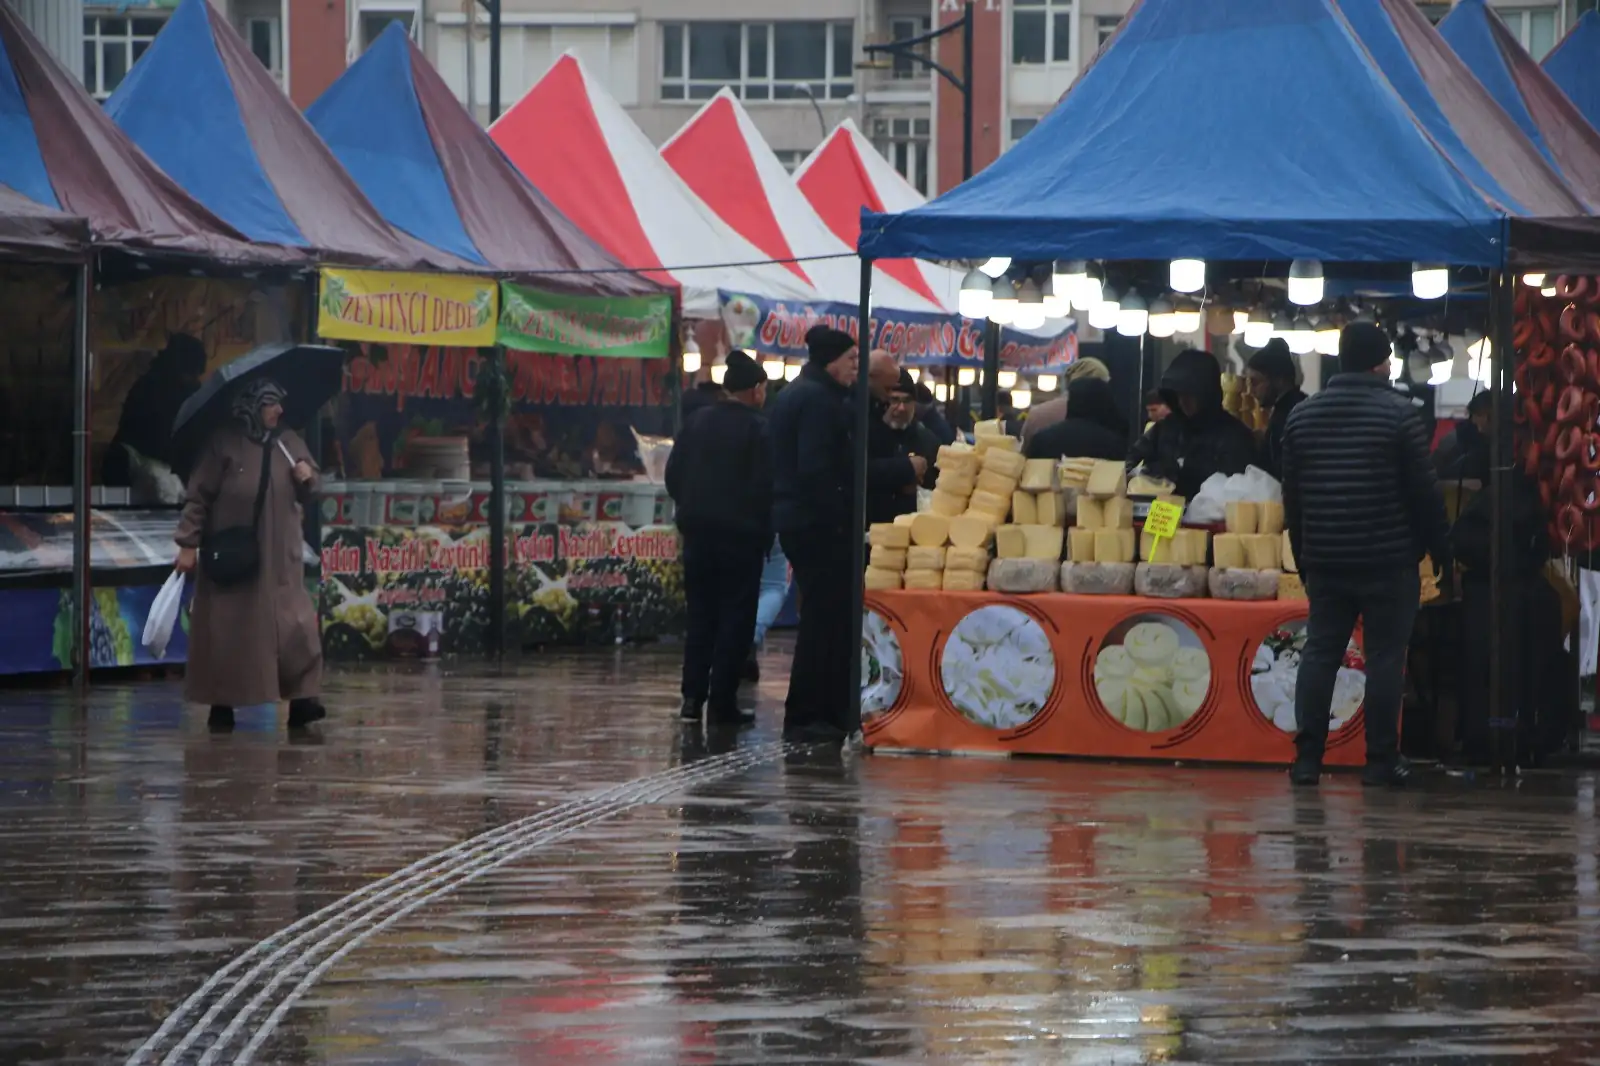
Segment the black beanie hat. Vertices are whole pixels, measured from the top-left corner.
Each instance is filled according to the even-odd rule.
[[[1393,350],[1390,338],[1380,326],[1367,322],[1357,322],[1346,326],[1341,333],[1339,348],[1340,369],[1344,372],[1368,372],[1390,359]]]
[[[1296,362],[1285,340],[1281,337],[1272,337],[1264,347],[1250,358],[1247,367],[1260,373],[1272,381],[1287,381],[1293,383],[1298,380],[1297,367]]]
[[[723,383],[724,390],[730,393],[738,393],[754,388],[767,380],[767,376],[759,364],[748,354],[742,350],[736,349],[729,352],[725,359],[726,371]]]
[[[811,328],[805,336],[811,362],[821,366],[827,366],[856,346],[855,339],[846,332],[820,324]]]
[[[908,369],[902,367],[899,372],[899,377],[895,386],[889,391],[893,394],[900,394],[909,396],[915,399],[917,392],[917,385],[912,379]]]

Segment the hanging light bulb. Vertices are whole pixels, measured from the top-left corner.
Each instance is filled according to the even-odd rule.
[[[1011,395],[1013,406],[1018,410],[1024,410],[1031,406],[1032,396],[1030,390],[1023,388],[1011,390]]]
[[[1042,294],[1037,283],[1030,278],[1022,283],[1017,292],[1017,307],[1013,322],[1017,328],[1025,330],[1035,330],[1041,328],[1044,324],[1046,317]]]
[[[1285,337],[1291,353],[1298,355],[1310,354],[1315,350],[1316,334],[1308,317],[1302,314],[1295,317],[1289,331]]]
[[[681,366],[684,374],[693,374],[698,372],[702,364],[702,356],[697,346],[685,346],[681,356]]]
[[[1088,320],[1090,325],[1103,331],[1115,329],[1120,311],[1120,299],[1115,287],[1103,284],[1101,300],[1089,309]]]
[[[787,363],[782,374],[786,382],[791,382],[797,379],[801,372],[802,368],[801,363]]]
[[[762,361],[762,367],[770,381],[782,380],[785,370],[785,363],[781,357],[768,357]]]
[[[1272,318],[1264,308],[1257,308],[1250,312],[1246,325],[1243,331],[1243,343],[1247,346],[1253,348],[1261,348],[1265,346],[1272,336],[1273,325]]]
[[[1015,371],[1007,370],[998,371],[996,380],[998,388],[1005,390],[1013,389],[1017,384],[1018,376]]]
[[[1012,261],[1010,257],[991,257],[977,269],[992,279],[997,279],[1006,273],[1009,269]]]
[[[1088,264],[1081,260],[1057,260],[1052,266],[1052,291],[1065,303],[1071,304],[1073,295],[1088,278]]]
[[[1202,307],[1199,301],[1192,299],[1181,299],[1175,302],[1175,328],[1177,333],[1184,334],[1193,334],[1200,332],[1202,319]]]
[[[1271,337],[1276,338],[1281,338],[1287,343],[1289,334],[1293,331],[1293,318],[1285,311],[1281,311],[1273,316]]]
[[[1119,334],[1126,337],[1140,337],[1147,331],[1149,315],[1145,302],[1138,294],[1136,290],[1130,290],[1129,294],[1121,300],[1116,329]]]
[[[993,293],[991,279],[979,270],[971,270],[963,277],[958,295],[958,310],[961,316],[973,319],[982,319],[987,317]]]
[[[1251,316],[1249,311],[1236,309],[1232,312],[1233,324],[1232,335],[1243,335],[1246,331],[1247,326]]]
[[[1313,350],[1319,355],[1334,356],[1338,355],[1341,331],[1336,321],[1330,316],[1325,316],[1316,329]]]
[[[1063,295],[1069,291],[1059,280],[1059,276],[1053,275],[1045,280],[1043,288],[1043,306],[1046,319],[1062,319],[1070,314],[1070,299]]]
[[[727,372],[727,368],[725,364],[719,363],[712,366],[710,370],[710,375],[713,382],[719,385],[723,384]]]
[[[1556,293],[1556,287],[1552,284],[1547,284],[1539,289],[1541,295],[1545,297],[1554,297]]]
[[[1175,291],[1183,293],[1197,292],[1205,287],[1206,261],[1199,259],[1175,259],[1170,262],[1169,275],[1169,286]]]
[[[1105,286],[1103,271],[1097,267],[1086,267],[1085,275],[1069,293],[1072,309],[1081,312],[1090,312],[1101,302]]]
[[[1546,275],[1543,273],[1527,273],[1522,276],[1523,283],[1529,287],[1537,289],[1543,288]]]
[[[1291,262],[1288,278],[1288,298],[1292,303],[1302,306],[1312,306],[1322,301],[1324,292],[1324,277],[1321,261],[1314,259],[1296,259]]]
[[[994,280],[992,284],[993,297],[990,302],[988,320],[1002,326],[1012,324],[1015,320],[1019,300],[1016,290],[1009,280],[1003,276]]]
[[[1171,302],[1164,297],[1159,297],[1149,306],[1148,319],[1148,328],[1150,335],[1155,338],[1167,338],[1173,336],[1177,329],[1176,312]]]
[[[1054,391],[1058,388],[1059,382],[1059,377],[1054,374],[1039,374],[1036,378],[1036,388],[1038,391],[1049,392]]]
[[[976,381],[976,369],[971,367],[959,367],[957,375],[957,384],[962,387],[970,387],[974,385]]]
[[[934,383],[933,390],[936,401],[941,403],[948,402],[949,396],[949,390],[947,385],[943,382]]]
[[[1426,300],[1436,299],[1446,295],[1449,287],[1449,272],[1447,266],[1433,264],[1413,263],[1412,283],[1413,293],[1416,298]]]

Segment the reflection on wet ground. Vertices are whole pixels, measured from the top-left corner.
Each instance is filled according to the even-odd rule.
[[[422,857],[521,818],[569,819],[572,831],[434,898],[341,956],[296,1004],[283,1007],[298,970],[265,998],[213,1061],[231,1062],[277,1007],[282,1021],[261,1039],[253,1061],[284,1064],[995,1062],[1600,1062],[1600,894],[1594,777],[1549,775],[1506,787],[1436,777],[1420,792],[1365,792],[1349,777],[1293,794],[1277,772],[781,753],[774,744],[782,679],[763,687],[761,727],[736,739],[743,763],[687,794],[591,809],[565,806],[578,795],[711,758],[735,741],[684,736],[675,720],[675,663],[670,648],[534,658],[502,677],[467,667],[337,675],[334,716],[317,736],[292,743],[265,711],[214,737],[169,683],[100,689],[83,715],[64,693],[4,693],[0,705],[0,1064],[124,1062],[207,977],[261,940]],[[240,998],[184,1054],[192,1062],[240,1009]]]

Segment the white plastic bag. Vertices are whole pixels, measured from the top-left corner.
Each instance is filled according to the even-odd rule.
[[[1230,498],[1227,493],[1228,476],[1219,473],[1211,475],[1202,484],[1200,491],[1188,502],[1184,512],[1184,521],[1189,524],[1206,525],[1222,523],[1226,516],[1226,504]]]
[[[153,601],[142,636],[142,644],[149,649],[154,658],[159,659],[164,657],[179,616],[185,576],[174,570]]]

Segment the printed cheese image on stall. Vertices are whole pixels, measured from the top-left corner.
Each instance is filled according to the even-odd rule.
[[[1279,626],[1266,636],[1256,648],[1251,668],[1250,688],[1257,710],[1279,729],[1292,734],[1296,731],[1295,696],[1298,673],[1306,642],[1306,626],[1304,620],[1294,620]],[[1332,701],[1330,731],[1340,730],[1353,719],[1364,703],[1366,679],[1364,655],[1356,641],[1351,639],[1336,677]]]
[[[1211,661],[1198,635],[1180,620],[1160,614],[1140,614],[1118,625],[1107,635],[1095,658],[1093,675],[1096,694],[1109,714],[1127,728],[1148,732],[1162,732],[1180,727],[1202,707],[1211,688]]]
[[[899,699],[904,679],[904,659],[899,639],[884,617],[876,611],[868,609],[865,615],[862,634],[862,680],[861,713],[863,722],[869,721],[893,708]]]
[[[972,722],[996,730],[1016,729],[1032,720],[1045,707],[1056,684],[1056,662],[1047,637],[1037,621],[1017,608],[996,604],[973,610],[957,623],[946,642],[941,661],[941,679],[945,693],[959,712]]]

